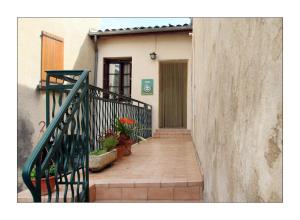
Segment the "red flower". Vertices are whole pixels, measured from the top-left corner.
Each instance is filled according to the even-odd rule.
[[[131,125],[136,123],[135,120],[127,118],[121,118],[119,119],[122,124],[130,124]]]
[[[122,124],[126,124],[127,120],[127,118],[121,118],[119,119]]]

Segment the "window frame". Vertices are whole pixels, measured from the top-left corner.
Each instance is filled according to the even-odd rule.
[[[121,58],[123,59],[117,58],[104,58],[103,65],[104,63],[103,74],[103,88],[109,92],[111,87],[115,87],[119,88],[119,92],[118,94],[125,96],[124,93],[124,88],[129,88],[129,96],[127,97],[131,97],[132,85],[132,58]],[[111,86],[109,85],[110,75],[119,75],[119,85],[117,86]],[[109,68],[110,64],[119,64],[120,66],[120,72],[121,73],[117,74],[110,73],[110,69]],[[129,86],[124,86],[125,75],[129,75]],[[126,65],[129,64],[130,71],[128,72],[130,73],[125,73],[124,68],[125,70],[124,66]]]

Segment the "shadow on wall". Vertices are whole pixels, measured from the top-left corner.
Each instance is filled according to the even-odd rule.
[[[94,44],[93,42],[87,34],[86,37],[84,39],[80,49],[76,60],[74,64],[73,69],[86,69],[91,71],[89,75],[89,80],[90,84],[94,84],[94,75],[95,55]]]
[[[30,119],[30,113],[25,110],[24,110],[22,102],[26,101],[24,100],[19,100],[25,97],[22,95],[18,96],[18,101],[17,122],[17,156],[18,178],[18,192],[22,190],[24,186],[23,181],[21,175],[22,167],[33,148],[33,146],[32,139],[35,132],[34,126],[31,120]],[[18,93],[21,94],[26,94],[31,93],[34,91],[26,86],[18,85]]]
[[[44,105],[45,105],[42,93],[26,86],[18,84],[18,98],[17,129],[17,156],[18,178],[18,192],[19,192],[25,189],[22,178],[22,168],[26,160],[32,151],[36,144],[34,140],[38,141],[39,130],[40,126],[38,124],[40,120],[45,120],[45,112]],[[87,69],[91,71],[90,76],[90,83],[93,84],[93,80],[94,78],[93,74],[95,58],[94,45],[92,40],[91,40],[88,35],[84,38],[77,57],[75,63],[74,61],[73,69]]]

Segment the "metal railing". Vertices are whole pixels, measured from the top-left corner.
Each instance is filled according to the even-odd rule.
[[[115,121],[117,118],[126,117],[134,120],[136,123],[135,127],[131,136],[131,139],[135,141],[139,141],[140,137],[147,138],[152,136],[152,106],[140,101],[105,90],[94,86],[90,86],[89,92],[90,96],[90,136],[91,150],[95,150],[101,148],[101,144],[100,139],[109,131],[115,132]]]
[[[102,148],[100,140],[108,131],[115,131],[115,118],[126,117],[136,120],[138,126],[131,135],[132,140],[138,141],[140,137],[147,138],[152,136],[152,106],[131,98],[107,91],[97,87],[89,85],[88,71],[84,70],[72,70],[68,71],[47,71],[46,90],[46,121],[47,129],[42,137],[27,160],[23,168],[23,178],[24,182],[32,194],[34,202],[72,202],[89,201],[89,188],[88,155],[90,151],[97,149]],[[61,84],[50,84],[50,78],[55,78],[60,79]],[[43,190],[41,186],[43,181],[46,182],[46,195],[42,195]],[[35,181],[32,180],[32,174],[35,170]],[[51,183],[54,176],[54,188]]]
[[[88,171],[89,137],[89,98],[88,94],[89,82],[88,71],[48,71],[46,82],[46,120],[47,128],[44,134],[25,163],[22,174],[24,182],[32,194],[34,202],[50,201],[61,202],[69,202],[89,201],[89,175]],[[66,75],[79,76],[79,78],[75,83],[56,85],[51,85],[49,81],[50,77],[55,77],[62,78]],[[52,119],[50,123],[50,93],[52,93]],[[59,108],[55,113],[57,95]],[[43,184],[46,184],[46,192],[43,192]],[[64,94],[67,94],[64,101],[63,100]],[[55,184],[55,191],[53,192]]]

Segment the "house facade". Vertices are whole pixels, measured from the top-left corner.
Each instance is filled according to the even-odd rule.
[[[192,120],[191,113],[191,85],[192,53],[192,39],[191,35],[192,27],[187,24],[184,25],[131,29],[90,32],[90,36],[94,39],[96,38],[98,49],[97,86],[113,92],[120,93],[125,95],[152,105],[152,128],[153,132],[159,128],[182,128],[191,129]],[[147,81],[151,84],[151,92],[145,92],[144,88]],[[151,59],[152,52],[156,55],[155,59]]]

